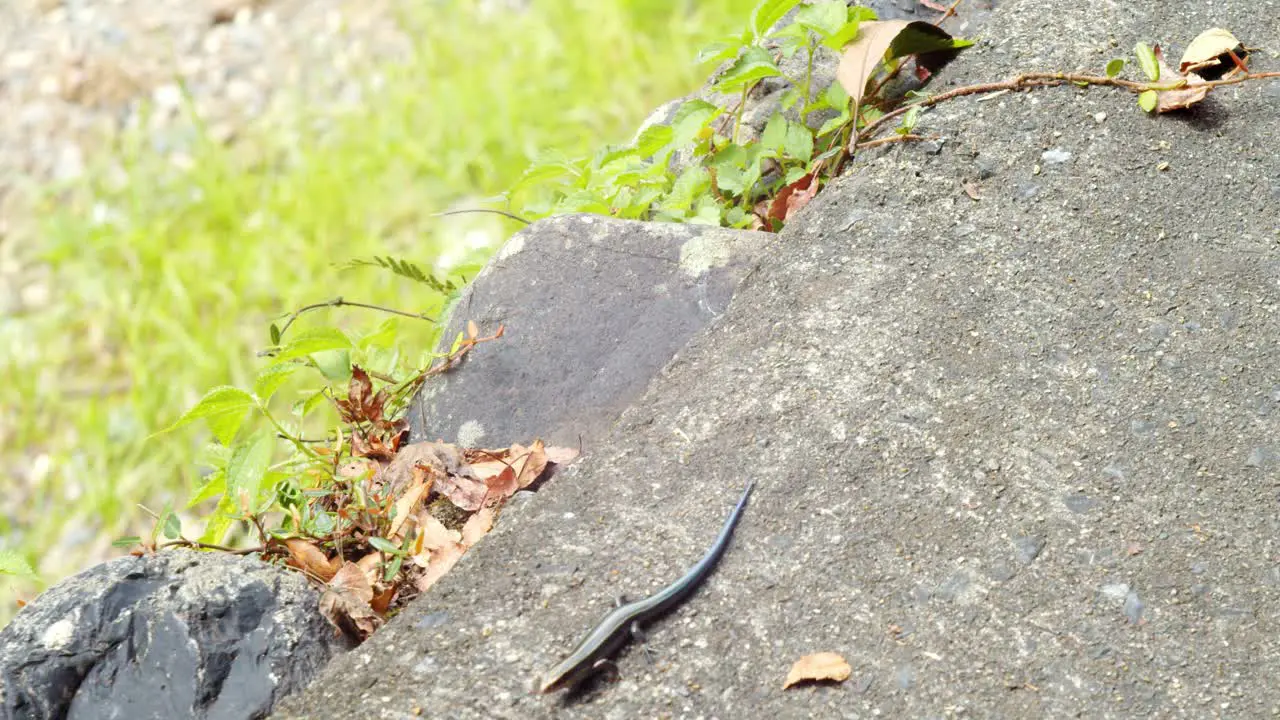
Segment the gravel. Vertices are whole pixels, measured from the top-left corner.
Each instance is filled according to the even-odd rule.
[[[184,91],[213,139],[232,143],[248,123],[303,103],[322,111],[358,105],[370,74],[362,70],[404,54],[410,46],[397,21],[396,0],[6,0],[0,4],[0,144],[0,296],[21,297],[17,279],[26,265],[16,248],[32,230],[32,202],[40,188],[80,180],[91,163],[122,131],[143,125],[152,147],[178,164],[185,162],[198,133],[185,107]]]

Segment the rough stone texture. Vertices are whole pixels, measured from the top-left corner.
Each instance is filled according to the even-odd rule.
[[[1070,87],[955,101],[923,116],[920,131],[948,138],[930,148],[901,146],[868,153],[788,227],[718,321],[683,350],[594,453],[505,515],[499,527],[436,587],[360,649],[335,661],[320,682],[281,705],[280,717],[332,718],[747,717],[1262,717],[1280,709],[1280,581],[1275,504],[1280,496],[1280,164],[1275,148],[1280,82],[1229,87],[1183,116],[1147,117],[1128,93]],[[939,76],[937,88],[1006,77],[1020,70],[1094,68],[1138,41],[1162,40],[1174,58],[1201,29],[1227,26],[1252,46],[1278,47],[1277,1],[1215,3],[1021,0],[997,6],[980,44]],[[706,588],[649,633],[657,664],[632,651],[619,660],[621,680],[577,698],[532,696],[532,682],[623,594],[642,595],[675,577],[701,554],[746,478],[761,482],[732,547]],[[794,659],[818,651],[839,651],[854,669],[845,683],[782,691],[781,682]],[[961,183],[979,179],[980,202],[966,197]]]
[[[470,446],[500,447],[540,437],[549,444],[591,447],[693,335],[725,312],[735,287],[753,265],[770,235],[702,226],[633,222],[590,216],[567,216],[536,223],[513,237],[489,263],[456,304],[444,337],[448,343],[473,320],[484,336],[505,325],[503,339],[481,346],[457,369],[430,383],[408,412],[415,440],[444,439]]]
[[[0,633],[0,719],[197,718],[236,720],[264,717],[278,699],[305,686],[331,657],[347,648],[318,610],[318,595],[301,576],[248,558],[180,551],[109,561],[61,582],[23,609]]]

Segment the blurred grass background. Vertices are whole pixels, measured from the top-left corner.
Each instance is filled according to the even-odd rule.
[[[181,506],[200,481],[196,457],[207,438],[201,425],[147,441],[216,384],[249,385],[271,320],[302,305],[339,296],[416,312],[436,313],[443,302],[426,288],[375,269],[339,270],[334,264],[388,253],[429,266],[478,263],[519,225],[493,216],[432,217],[438,211],[481,204],[508,189],[539,150],[584,154],[607,142],[625,141],[651,109],[698,86],[707,71],[692,62],[701,45],[747,24],[750,0],[534,0],[529,10],[481,17],[470,2],[417,4],[407,17],[416,50],[403,64],[375,69],[383,79],[359,110],[336,117],[305,107],[243,131],[234,148],[204,142],[180,173],[141,137],[125,138],[111,152],[127,169],[127,180],[107,182],[104,171],[47,206],[40,235],[27,248],[47,268],[50,303],[38,313],[0,319],[0,483],[8,510],[0,515],[0,549],[17,550],[38,572],[36,581],[0,576],[0,626],[17,611],[15,601],[115,553],[114,538],[147,534],[152,523],[137,503],[159,510],[167,501]],[[324,321],[365,332],[386,319],[368,310],[323,310]],[[425,354],[435,336],[432,326],[401,323],[403,347]]]

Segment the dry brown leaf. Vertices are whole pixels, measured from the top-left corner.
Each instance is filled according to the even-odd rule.
[[[338,628],[351,637],[362,640],[372,634],[382,622],[381,618],[375,613],[369,603],[373,598],[373,590],[364,571],[356,563],[346,562],[328,583],[319,603],[321,613]]]
[[[379,551],[372,551],[355,562],[355,565],[365,573],[366,581],[371,585],[377,581],[379,577],[379,567],[384,561],[384,555]]]
[[[840,654],[829,652],[821,652],[803,657],[794,663],[787,676],[783,689],[786,689],[798,683],[808,681],[828,681],[843,682],[851,675],[851,667]]]
[[[431,552],[450,545],[456,544],[462,540],[462,534],[455,530],[450,530],[424,509],[419,515],[418,537],[415,546],[416,551],[413,558],[415,562],[424,567],[428,565]]]
[[[548,460],[558,465],[565,465],[571,462],[579,456],[580,452],[578,449],[565,447],[551,446],[544,449]]]
[[[543,443],[540,439],[534,441],[525,454],[512,463],[517,469],[517,483],[520,489],[527,488],[542,475],[549,460]]]
[[[337,574],[337,569],[323,552],[309,541],[303,538],[288,538],[284,542],[290,556],[289,564],[310,573],[324,582],[328,582]]]
[[[398,583],[388,587],[379,594],[373,597],[369,604],[372,610],[379,615],[385,614],[389,608],[399,588]]]
[[[508,465],[502,472],[485,480],[487,490],[483,502],[483,506],[489,507],[503,503],[520,488],[517,482],[517,476],[515,470]]]
[[[469,518],[464,525],[461,532],[461,543],[469,548],[474,545],[486,534],[492,529],[496,516],[496,511],[491,507],[485,507],[478,511]]]
[[[973,201],[980,201],[982,197],[979,186],[976,182],[968,181],[961,184],[966,195]]]
[[[918,68],[927,72],[936,72],[959,52],[958,48],[944,47],[938,45],[949,45],[952,38],[950,34],[938,27],[923,21],[892,20],[861,23],[856,39],[845,47],[837,71],[837,79],[852,99],[855,108],[861,105],[867,83],[876,73],[887,52],[892,48],[897,57],[912,55],[917,56]]]
[[[470,339],[474,339],[478,337],[479,333],[478,328],[476,324],[472,319],[467,322],[467,337]]]
[[[1187,81],[1186,85],[1180,88],[1156,91],[1157,99],[1155,110],[1158,114],[1174,110],[1184,109],[1203,100],[1211,88],[1204,86],[1205,81],[1197,75],[1184,76],[1170,68],[1167,64],[1160,46],[1156,45],[1153,49],[1160,69],[1160,79],[1158,84],[1165,84],[1178,79],[1183,79]]]
[[[418,504],[431,487],[431,483],[422,481],[420,477],[415,477],[414,485],[397,500],[394,506],[395,514],[389,530],[388,539],[398,543],[404,537],[401,531],[408,520],[414,516]]]
[[[448,572],[466,552],[466,547],[459,543],[454,543],[437,550],[433,551],[425,573],[416,580],[416,587],[421,592],[426,592],[431,586]]]
[[[462,463],[462,456],[457,447],[446,443],[418,442],[400,448],[395,457],[381,472],[377,478],[386,495],[397,496],[403,488],[408,488],[413,484],[415,477],[415,468],[421,466],[427,469],[425,478],[438,477],[458,470]],[[423,471],[419,470],[417,475],[422,476]]]
[[[1188,45],[1180,61],[1179,70],[1182,74],[1207,72],[1217,78],[1225,77],[1240,71],[1229,55],[1233,53],[1242,58],[1246,54],[1242,43],[1228,30],[1221,28],[1212,28],[1201,33]]]
[[[487,496],[488,488],[485,482],[468,476],[455,474],[447,474],[438,478],[435,484],[435,490],[448,499],[457,507],[468,512],[474,512],[482,507]]]

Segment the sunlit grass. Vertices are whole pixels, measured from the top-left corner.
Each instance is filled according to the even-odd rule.
[[[200,143],[181,172],[134,137],[113,151],[128,173],[122,183],[101,173],[67,200],[49,204],[41,235],[26,242],[47,265],[49,303],[33,315],[0,319],[0,406],[0,482],[8,511],[0,517],[0,546],[20,550],[48,584],[110,554],[111,539],[149,530],[148,518],[136,506],[183,502],[199,480],[195,457],[204,440],[200,426],[147,441],[213,385],[248,383],[272,319],[299,306],[337,296],[419,312],[436,313],[441,301],[424,288],[375,269],[338,271],[334,263],[389,253],[430,267],[446,256],[476,260],[518,226],[492,216],[432,217],[435,212],[496,197],[512,185],[535,152],[552,148],[576,155],[625,138],[652,108],[693,88],[703,77],[691,61],[701,44],[743,24],[751,3],[739,0],[689,2],[646,0],[542,0],[529,11],[476,18],[469,3],[436,4],[407,18],[418,50],[400,66],[377,68],[362,108],[338,118],[307,108],[249,129],[235,149]],[[385,319],[367,310],[323,310],[345,327],[370,330]],[[0,581],[0,624],[12,614],[14,592],[31,595],[40,586]],[[434,336],[432,326],[402,322],[407,346],[425,352]]]

